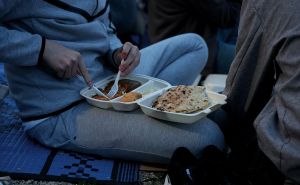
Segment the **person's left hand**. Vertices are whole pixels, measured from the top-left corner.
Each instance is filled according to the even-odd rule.
[[[129,42],[126,42],[123,46],[121,50],[120,48],[118,55],[122,58],[120,59],[124,59],[119,66],[119,70],[121,71],[121,76],[125,76],[132,72],[138,65],[140,61],[140,57],[141,55],[138,47]]]

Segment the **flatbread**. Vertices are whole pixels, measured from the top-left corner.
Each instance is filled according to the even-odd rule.
[[[210,103],[206,93],[205,91],[205,87],[201,86],[192,86],[178,85],[180,86],[173,87],[166,91],[165,93],[158,97],[158,99],[154,102],[153,107],[159,110],[164,111],[182,113],[192,113],[198,111],[203,110],[208,107]]]

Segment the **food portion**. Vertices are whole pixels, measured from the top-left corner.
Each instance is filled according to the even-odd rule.
[[[200,86],[192,86],[178,85],[180,86],[173,87],[167,90],[165,93],[158,97],[156,101],[154,102],[152,107],[162,111],[174,112],[179,113],[192,113],[198,111],[203,110],[209,106],[210,102],[206,93],[205,88],[206,87]]]
[[[109,101],[109,99],[103,96],[98,95],[94,95],[92,98],[100,100]]]
[[[141,91],[143,92],[141,92],[143,96],[145,96],[152,93],[157,91],[161,89],[160,87],[152,85],[153,86],[146,87],[146,88]]]
[[[142,94],[137,92],[128,92],[130,93],[126,93],[120,100],[122,102],[132,102],[141,98],[142,98]]]
[[[133,90],[142,85],[140,82],[134,80],[126,79],[120,79],[118,83],[118,91],[115,96],[110,99],[113,99],[117,97],[121,96]],[[114,82],[115,81],[110,81],[105,87],[104,89],[100,89],[104,94],[108,94]],[[103,100],[107,101],[108,100],[107,98],[103,96],[96,95],[92,97],[99,100]]]

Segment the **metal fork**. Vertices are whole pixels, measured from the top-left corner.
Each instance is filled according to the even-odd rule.
[[[119,70],[113,85],[110,90],[107,94],[108,97],[112,98],[118,91],[118,82],[120,77],[120,73],[121,73]]]

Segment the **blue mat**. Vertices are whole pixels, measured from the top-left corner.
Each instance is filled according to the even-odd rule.
[[[138,184],[139,178],[139,164],[131,162],[105,159],[98,156],[86,155],[73,152],[52,149],[44,147],[27,136],[21,126],[21,121],[18,116],[18,111],[14,102],[10,97],[0,100],[0,175],[8,175],[14,178],[23,179],[31,179],[59,181],[80,182],[93,182],[101,184]],[[0,83],[5,84],[5,80],[0,76]]]

